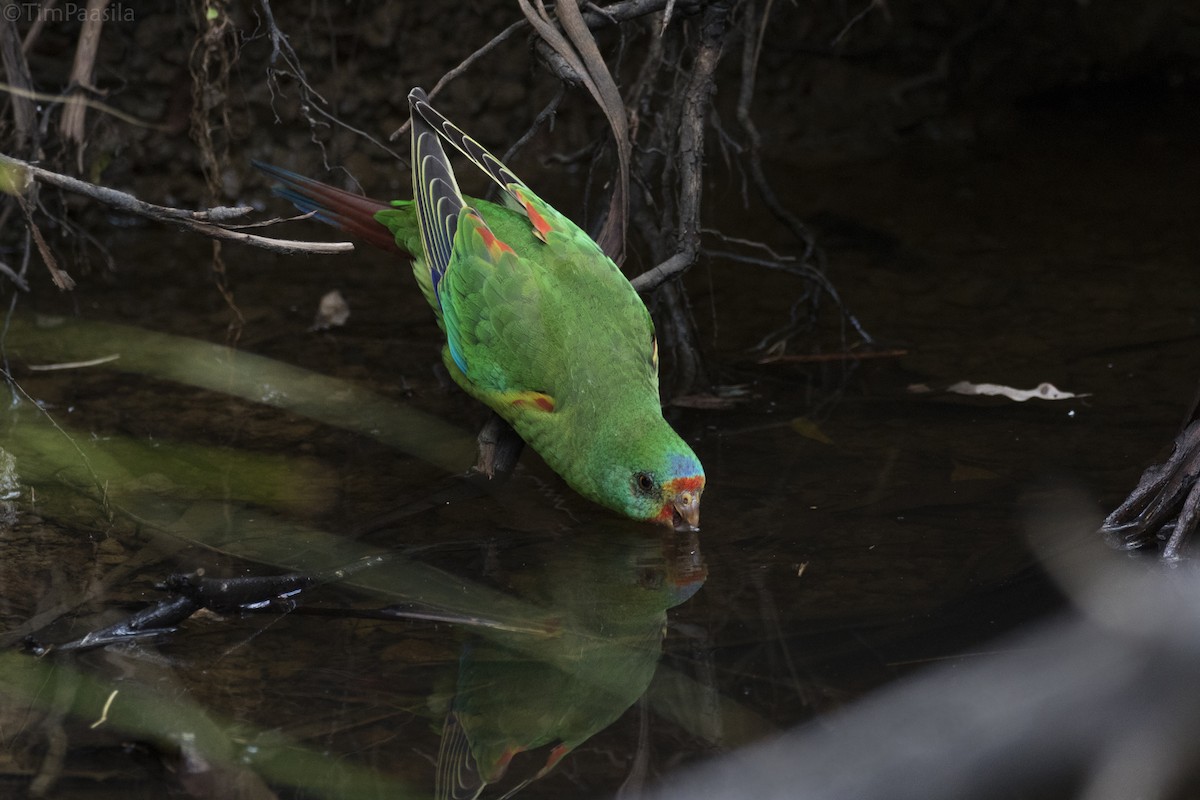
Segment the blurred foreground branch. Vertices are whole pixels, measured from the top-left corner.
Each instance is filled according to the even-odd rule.
[[[1160,571],[1094,547],[1091,563],[1054,570],[1084,613],[1067,613],[996,644],[997,654],[923,672],[820,722],[676,774],[653,798],[671,800],[701,796],[715,800],[812,797],[827,800],[958,800],[962,798],[1069,797],[1099,800],[1196,796],[1180,791],[1185,779],[1195,780],[1200,744],[1200,697],[1193,684],[1200,665],[1200,587],[1192,570]],[[1091,538],[1095,525],[1089,513],[1076,513],[1071,520],[1039,521],[1058,550],[1076,558],[1089,545],[1071,545]]]

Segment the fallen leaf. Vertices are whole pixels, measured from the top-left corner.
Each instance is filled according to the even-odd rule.
[[[1061,390],[1050,383],[1044,382],[1030,390],[1023,390],[1012,387],[989,383],[977,384],[966,381],[960,381],[946,388],[946,392],[970,396],[1002,396],[1018,402],[1023,402],[1030,399],[1059,400],[1086,397],[1091,393],[1074,393]]]
[[[325,294],[320,300],[318,310],[312,326],[311,330],[323,330],[344,325],[350,316],[350,310],[347,302],[338,290],[334,290]]]

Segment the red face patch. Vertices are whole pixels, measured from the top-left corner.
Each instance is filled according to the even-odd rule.
[[[678,494],[684,492],[697,492],[703,489],[704,485],[704,478],[700,476],[690,476],[673,479],[666,483],[666,488],[674,494]]]

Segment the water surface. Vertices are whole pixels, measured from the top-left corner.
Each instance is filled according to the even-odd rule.
[[[493,773],[519,746],[543,749],[513,758],[507,785],[536,774],[560,739],[575,747],[526,796],[602,796],[660,781],[715,752],[813,721],[928,662],[974,659],[996,634],[1040,616],[1064,602],[1043,561],[1100,543],[1072,538],[1030,545],[1023,513],[1067,480],[1087,493],[1098,516],[1115,504],[1172,436],[1194,391],[1196,323],[1196,117],[1181,100],[1127,111],[1059,98],[1015,112],[1006,130],[952,142],[907,144],[877,161],[818,166],[776,163],[772,171],[796,213],[811,220],[828,251],[830,280],[889,357],[816,363],[765,362],[747,348],[783,321],[800,288],[795,279],[713,259],[688,278],[715,380],[743,388],[729,408],[668,407],[667,414],[703,460],[709,477],[699,538],[678,537],[622,521],[576,497],[530,452],[507,485],[485,488],[461,480],[482,413],[438,368],[438,332],[406,269],[379,255],[285,259],[226,247],[231,286],[243,319],[238,350],[294,366],[279,372],[202,344],[225,342],[231,316],[207,272],[208,243],[154,228],[102,232],[118,264],[115,275],[86,274],[72,295],[42,287],[22,298],[6,352],[25,396],[3,421],[3,446],[13,451],[24,490],[0,539],[0,616],[5,644],[66,642],[161,598],[154,585],[176,570],[238,576],[379,562],[346,580],[257,613],[200,613],[163,638],[88,652],[4,661],[14,687],[0,712],[6,780],[19,787],[40,773],[56,775],[61,797],[158,797],[180,783],[195,796],[266,796],[265,780],[286,796],[424,795],[432,788],[444,730],[477,742],[480,773]],[[960,379],[1030,388],[1045,380],[1082,397],[1058,402],[966,398],[942,391]],[[712,204],[710,225],[786,252],[792,245],[776,227],[731,205]],[[350,323],[332,331],[309,330],[319,297],[337,287],[350,302]],[[842,343],[835,313],[813,335],[792,341],[788,354],[836,351]],[[123,356],[97,367],[44,372],[32,367],[82,354]],[[360,614],[394,604],[425,619],[375,619]],[[32,312],[70,320],[39,331]],[[89,324],[117,325],[180,338],[141,336]]]

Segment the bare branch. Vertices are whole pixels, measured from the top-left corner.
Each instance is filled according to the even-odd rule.
[[[23,179],[12,179],[16,192],[23,192],[34,181],[87,197],[112,208],[159,222],[174,224],[213,239],[238,242],[274,252],[286,254],[305,253],[327,254],[353,251],[353,244],[346,242],[325,243],[282,240],[245,233],[219,224],[253,210],[247,207],[238,208],[220,207],[198,211],[162,206],[145,202],[125,192],[95,185],[78,179],[38,167],[18,159],[0,155],[0,171],[6,170],[23,175]]]
[[[870,12],[878,8],[886,15],[888,14],[886,0],[869,0],[868,4],[852,18],[847,23],[839,33],[834,38],[831,43],[832,46],[836,47],[844,40],[849,33],[851,29],[864,19]]]
[[[8,82],[20,90],[31,91],[33,87],[30,71],[22,48],[22,44],[14,21],[23,13],[19,4],[13,0],[1,0],[0,5],[0,44],[0,57],[3,63]],[[35,129],[35,106],[29,98],[14,94],[13,111],[18,147],[23,149],[31,142]]]
[[[603,228],[597,238],[597,243],[618,265],[624,261],[626,230],[628,224],[631,147],[629,122],[623,99],[575,0],[558,3],[555,8],[560,23],[587,72],[585,84],[608,120],[617,151],[619,173],[610,198],[609,208]],[[523,10],[528,0],[521,0]]]
[[[59,267],[57,261],[33,218],[30,205],[24,197],[18,195],[17,200],[25,217],[29,230],[55,285],[61,290],[70,290],[74,288],[76,282],[66,272]]]
[[[705,124],[714,87],[714,73],[721,56],[730,6],[724,2],[714,2],[706,8],[701,26],[700,40],[683,98],[679,139],[679,162],[680,185],[676,253],[632,281],[638,292],[648,292],[688,269],[696,261],[699,251],[699,240]]]
[[[70,80],[73,93],[67,100],[61,119],[61,127],[64,137],[76,146],[77,168],[83,172],[83,153],[85,141],[86,104],[82,103],[83,93],[93,91],[92,78],[105,17],[104,13],[109,4],[109,0],[88,0],[85,17],[78,39]]]
[[[25,37],[22,43],[22,50],[25,55],[28,56],[41,33],[46,23],[52,16],[48,13],[40,13],[34,15],[34,20],[28,29]],[[43,12],[48,12],[57,5],[57,0],[46,0],[42,5]]]

